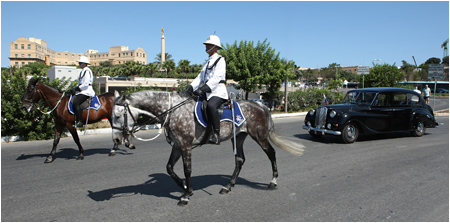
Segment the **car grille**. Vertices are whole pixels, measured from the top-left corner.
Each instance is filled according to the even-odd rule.
[[[316,123],[315,121],[316,126],[315,127],[319,128],[323,128],[325,127],[327,112],[328,108],[324,107],[320,107],[322,108],[318,108],[316,114]]]

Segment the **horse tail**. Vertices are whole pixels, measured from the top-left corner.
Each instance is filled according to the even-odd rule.
[[[285,138],[283,138],[275,133],[274,122],[273,122],[271,114],[269,110],[266,106],[262,106],[264,109],[269,136],[270,141],[282,149],[294,155],[298,155],[299,156],[303,155],[304,150],[305,146],[299,143],[294,142]]]

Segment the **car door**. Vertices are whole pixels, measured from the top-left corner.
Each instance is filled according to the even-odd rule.
[[[385,132],[390,131],[394,127],[393,125],[394,109],[390,105],[390,95],[386,94],[378,94],[367,112],[367,117],[365,121],[365,125],[370,129],[374,131],[381,132]]]
[[[411,108],[411,95],[406,93],[393,93],[392,95],[392,99],[391,108],[393,109],[391,121],[392,123],[392,130],[394,131],[401,130],[405,130],[409,129],[409,123],[412,109]]]

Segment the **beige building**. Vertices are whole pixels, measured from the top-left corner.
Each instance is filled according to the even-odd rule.
[[[82,56],[88,56],[92,65],[98,65],[104,61],[111,61],[112,64],[122,64],[128,61],[136,61],[144,65],[147,65],[147,55],[143,48],[139,46],[137,50],[129,50],[127,46],[122,46],[110,47],[110,52],[100,53],[96,50],[87,50],[86,53],[77,53],[65,51],[61,52],[55,51],[47,48],[47,42],[41,39],[21,37],[10,43],[10,66],[20,67],[35,62],[39,62],[54,66],[75,65],[79,64],[76,61]]]
[[[91,64],[95,66],[100,65],[100,62],[106,61],[110,61],[114,65],[121,64],[125,63],[129,61],[135,61],[146,66],[147,62],[147,55],[143,48],[139,47],[135,50],[129,50],[128,46],[114,46],[116,47],[111,47],[109,52],[100,53],[95,50],[88,50],[87,53]]]

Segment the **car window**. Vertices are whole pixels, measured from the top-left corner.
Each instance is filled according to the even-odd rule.
[[[398,94],[394,94],[393,97],[392,105],[395,106],[407,106],[411,104],[411,99],[413,95],[412,94],[402,93],[396,93]]]
[[[375,106],[379,106],[381,107],[386,106],[390,106],[389,95],[383,94],[378,94],[372,105]]]
[[[342,103],[350,103],[365,104],[369,104],[369,105],[373,102],[376,95],[377,95],[376,92],[359,92],[355,91],[357,92],[348,92],[344,99]]]

